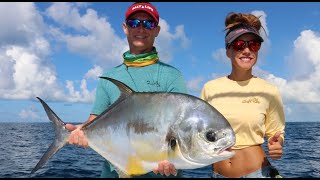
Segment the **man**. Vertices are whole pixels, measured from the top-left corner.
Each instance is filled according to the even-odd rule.
[[[128,9],[125,14],[125,21],[123,24],[123,30],[127,37],[129,46],[129,50],[123,54],[124,62],[121,64],[104,72],[103,76],[113,78],[125,83],[137,92],[174,92],[187,93],[185,82],[180,72],[175,68],[160,61],[156,49],[153,44],[160,31],[159,20],[159,14],[155,7],[149,3],[133,3]],[[96,96],[93,108],[87,121],[80,125],[75,126],[71,124],[67,124],[66,129],[73,130],[69,138],[69,143],[87,147],[88,143],[81,128],[84,124],[91,121],[113,103],[116,101],[120,94],[120,92],[116,86],[110,82],[103,79],[100,79],[97,87]],[[171,174],[175,175],[179,175],[182,173],[176,171],[172,164],[167,161],[160,161],[158,167],[154,167],[154,171],[140,177],[166,177],[161,175],[155,175],[159,173],[168,176]],[[101,177],[118,177],[118,175],[114,169],[114,167],[107,161],[105,161],[102,172]]]

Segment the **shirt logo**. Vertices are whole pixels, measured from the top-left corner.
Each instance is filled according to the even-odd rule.
[[[258,103],[259,105],[260,102],[258,98],[250,98],[246,100],[241,101],[243,102],[241,103]]]
[[[152,85],[158,87],[160,87],[160,85],[158,81],[149,81],[148,79],[147,84]]]

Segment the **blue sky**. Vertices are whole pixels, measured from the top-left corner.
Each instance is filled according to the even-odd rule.
[[[128,49],[126,38],[122,30],[122,24],[126,10],[131,3],[125,2],[73,3],[62,2],[58,3],[40,2],[13,3],[1,2],[0,7],[0,121],[11,122],[49,122],[40,102],[35,98],[39,96],[48,104],[64,122],[83,122],[88,118],[93,102],[98,77],[105,70],[122,63],[122,53]],[[311,122],[320,121],[320,22],[320,2],[314,2],[188,2],[153,2],[159,11],[161,31],[155,43],[161,60],[178,68],[182,73],[187,81],[189,93],[198,97],[204,83],[212,79],[229,74],[231,69],[229,60],[225,57],[224,40],[224,19],[228,12],[248,12],[259,16],[267,33],[261,32],[265,40],[260,51],[258,62],[254,69],[254,74],[271,82],[279,88],[283,98],[286,118],[287,121],[296,121]]]

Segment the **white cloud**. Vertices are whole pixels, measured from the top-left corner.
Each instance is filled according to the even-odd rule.
[[[13,76],[14,70],[14,62],[6,57],[4,54],[3,49],[1,53],[0,51],[0,89],[10,90],[14,88]]]
[[[294,42],[294,48],[292,52],[285,61],[290,65],[288,65],[290,73],[295,79],[291,79],[287,82],[287,86],[283,87],[285,97],[289,100],[295,100],[299,102],[309,103],[320,103],[320,83],[319,85],[320,77],[320,50],[319,52],[320,44],[320,35],[313,31],[309,30],[305,30],[300,33],[300,35]]]
[[[0,46],[4,47],[9,44],[21,45],[26,46],[35,38],[41,36],[41,32],[45,29],[41,15],[37,12],[34,4],[30,2],[1,2],[0,11],[0,28],[0,42]]]
[[[74,86],[74,82],[72,81],[67,80],[66,83],[66,87],[68,90],[68,96],[64,97],[64,100],[68,102],[93,102],[94,94],[95,96],[95,90],[90,92],[87,88],[87,83],[85,79],[82,79],[81,82],[80,86],[80,90],[79,91],[75,90]]]
[[[73,101],[88,102],[92,101],[94,90],[90,93],[86,88],[86,84],[84,80],[80,86],[81,91],[80,95],[72,94],[70,95],[65,93],[65,89],[62,84],[58,80],[54,65],[52,63],[49,58],[51,51],[50,42],[45,38],[46,26],[40,14],[33,3],[23,3],[1,3],[0,10],[0,21],[1,27],[7,27],[0,29],[0,92],[0,98],[7,99],[33,99],[37,96],[44,97],[47,99],[63,101],[68,97]],[[28,111],[23,111],[22,115],[26,115]]]
[[[45,89],[55,86],[56,80],[56,76],[54,71],[47,66],[42,66],[45,62],[30,50],[26,48],[16,46],[12,46],[6,50],[6,54],[7,58],[14,62],[13,65],[14,70],[13,74],[7,74],[13,78],[13,83],[15,84],[15,88],[12,90],[7,90],[7,93],[3,94],[4,97],[12,99],[18,98],[19,99],[25,99],[35,97],[38,93],[39,95],[43,94]]]
[[[315,32],[310,30],[306,30],[301,32],[299,37],[294,41],[294,49],[292,53],[285,59],[291,71],[289,72],[292,77],[293,75],[293,79],[303,79],[315,77],[313,76],[319,77],[320,59],[319,55],[320,41],[320,35]]]
[[[169,63],[172,59],[174,51],[179,50],[177,49],[183,48],[185,49],[189,47],[191,43],[191,41],[186,35],[184,31],[184,27],[183,25],[179,25],[175,27],[175,31],[174,33],[170,33],[170,26],[167,22],[166,20],[160,18],[159,23],[159,25],[161,28],[159,35],[156,39],[155,41],[155,45],[159,54],[161,61]]]
[[[259,17],[262,27],[260,30],[260,34],[264,40],[264,41],[261,46],[261,49],[259,51],[259,62],[258,60],[257,65],[263,64],[265,57],[269,52],[270,50],[271,42],[269,38],[269,30],[267,24],[267,15],[264,11],[254,10],[256,11],[252,11],[251,13],[256,16]]]
[[[94,68],[90,69],[85,75],[85,79],[96,79],[96,81],[99,77],[100,76],[103,74],[103,68],[99,66],[95,65],[94,64]]]
[[[263,38],[264,39],[268,39],[269,31],[267,24],[267,14],[263,11],[257,10],[253,10],[255,11],[250,12],[257,17],[259,17],[260,23],[261,21],[262,28],[260,30],[260,34]]]
[[[205,79],[201,76],[197,76],[199,77],[195,77],[191,79],[191,80],[187,82],[187,86],[188,90],[190,90],[192,92],[200,92],[202,88],[201,84],[204,80]]]
[[[34,98],[37,94],[42,95],[44,88],[50,86],[51,88],[56,78],[53,66],[46,58],[50,53],[50,46],[48,41],[44,37],[44,33],[45,27],[42,18],[33,3],[1,3],[0,10],[0,23],[7,31],[0,30],[0,54],[1,76],[1,80],[3,80],[0,84],[0,97],[8,99],[23,99]]]
[[[217,61],[220,62],[224,63],[225,64],[230,64],[230,60],[227,56],[226,53],[226,49],[224,48],[220,48],[218,49],[212,53],[212,58]]]
[[[86,85],[86,80],[82,79],[80,86],[80,91],[75,91],[74,86],[72,81],[67,80],[66,87],[69,91],[69,93],[65,93],[65,90],[61,82],[58,81],[57,76],[55,70],[53,66],[50,62],[45,61],[33,52],[25,48],[21,47],[16,47],[14,46],[6,51],[6,55],[14,62],[13,65],[14,70],[13,74],[8,74],[8,76],[13,78],[14,89],[0,89],[1,94],[3,98],[10,99],[32,99],[37,96],[48,99],[60,101],[79,102],[92,102],[93,100],[95,90],[89,92]]]
[[[36,113],[38,112],[33,111],[32,109],[28,109],[28,110],[23,109],[19,114],[19,117],[23,119],[31,119],[33,120],[40,119],[40,116]]]
[[[46,10],[47,15],[52,18],[57,22],[66,27],[71,27],[78,30],[84,30],[81,24],[81,18],[76,5],[75,3],[61,2],[57,2],[52,5]]]
[[[127,39],[121,39],[115,32],[111,25],[105,17],[99,17],[96,11],[92,9],[87,9],[84,15],[80,15],[79,8],[73,3],[61,2],[57,2],[50,6],[46,11],[49,17],[56,21],[56,23],[61,26],[52,28],[51,32],[54,37],[67,45],[68,49],[72,52],[76,54],[81,54],[85,56],[90,58],[95,64],[98,64],[104,67],[112,67],[119,64],[123,61],[122,57],[122,53],[129,49],[126,40]],[[71,34],[66,32],[65,27],[70,28],[76,31]]]

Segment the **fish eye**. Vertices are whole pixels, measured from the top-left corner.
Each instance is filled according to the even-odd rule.
[[[173,149],[174,149],[176,145],[176,139],[175,138],[171,138],[169,142],[172,150]]]
[[[215,142],[216,140],[216,133],[214,131],[210,130],[211,131],[206,132],[206,139],[211,142]]]

